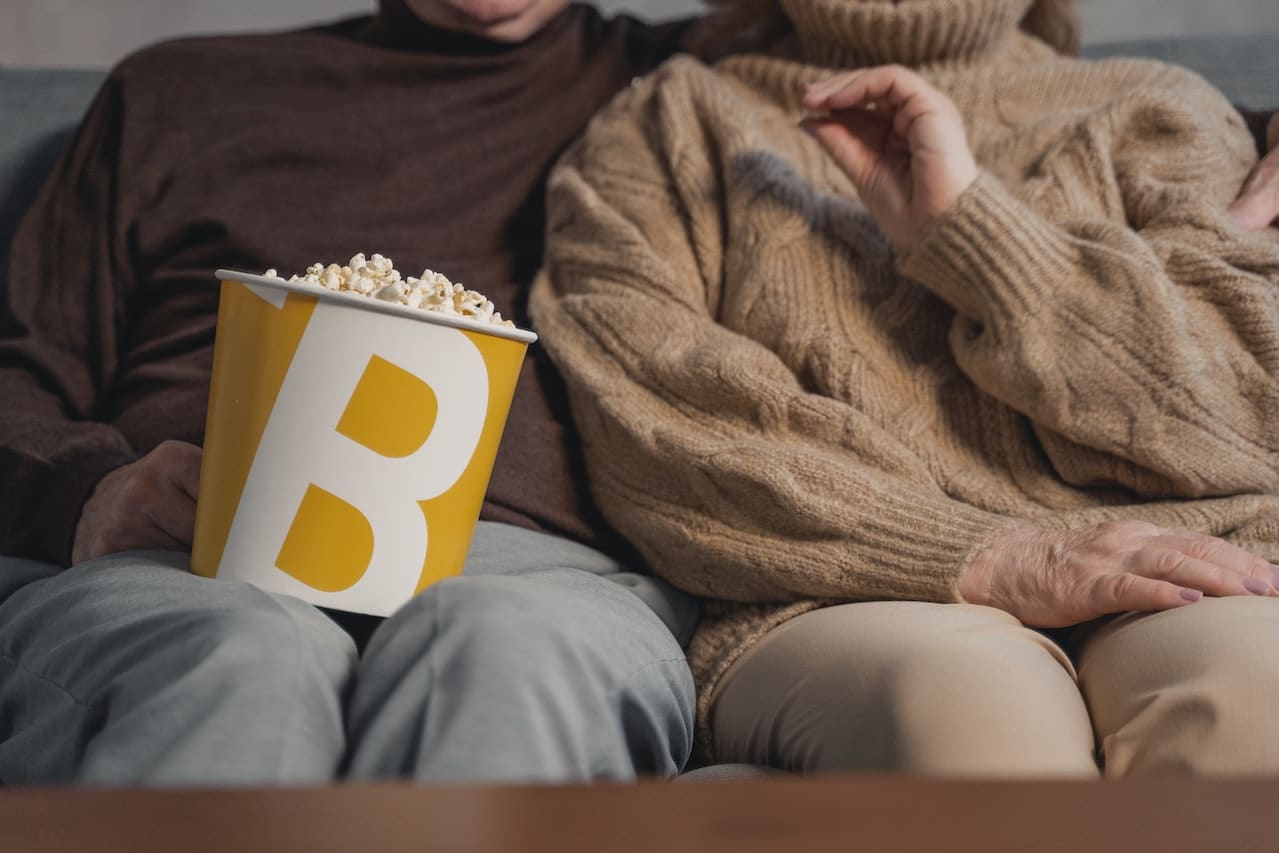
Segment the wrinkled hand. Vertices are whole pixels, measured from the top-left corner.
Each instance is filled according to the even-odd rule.
[[[1204,596],[1279,595],[1279,570],[1270,563],[1220,539],[1202,534],[1165,529],[1143,522],[1109,522],[1079,531],[1051,532],[1032,529],[1013,530],[972,559],[959,578],[960,594],[965,601],[1001,608],[1028,625],[1038,627],[1063,627],[1117,612],[1166,610],[1190,604]]]
[[[73,565],[103,555],[138,549],[189,550],[192,542],[202,454],[201,448],[184,442],[166,441],[140,459],[107,474],[99,483],[85,504],[76,528],[72,552]]]
[[[1267,145],[1269,153],[1257,166],[1245,184],[1240,196],[1229,208],[1230,215],[1241,228],[1252,231],[1261,231],[1273,225],[1279,227],[1279,111],[1271,116],[1267,129]]]
[[[820,116],[806,119],[801,125],[815,136],[854,183],[871,216],[895,245],[907,249],[922,230],[951,208],[979,173],[966,137],[962,119],[953,102],[914,72],[901,66],[883,66],[846,73],[807,87],[802,95],[803,108]]]

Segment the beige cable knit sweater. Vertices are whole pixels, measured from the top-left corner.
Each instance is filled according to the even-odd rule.
[[[1066,529],[1124,517],[1216,534],[1279,561],[1279,242],[1237,230],[1224,214],[1256,159],[1252,138],[1226,99],[1189,71],[1145,61],[1084,62],[1060,57],[1015,27],[1030,0],[923,0],[898,6],[850,0],[782,0],[796,32],[772,54],[735,57],[712,68],[681,57],[619,97],[564,159],[550,182],[548,262],[532,298],[535,323],[568,382],[596,498],[610,521],[636,544],[654,572],[712,602],[688,652],[699,685],[702,726],[715,684],[735,659],[772,626],[823,603],[867,599],[956,600],[956,579],[970,556],[1012,523]],[[797,127],[799,86],[840,69],[890,62],[911,64],[958,103],[983,175],[905,257],[895,254],[836,165]]]

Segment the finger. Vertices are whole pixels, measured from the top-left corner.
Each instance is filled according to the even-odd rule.
[[[862,107],[868,111],[877,112],[887,115],[892,115],[896,108],[891,102],[882,98],[868,100]]]
[[[77,543],[77,553],[73,554],[73,564],[127,551],[153,549],[182,550],[184,546],[171,535],[156,526],[144,508],[140,506],[103,520],[103,526],[83,543]]]
[[[823,79],[805,83],[803,89],[805,95],[817,97],[823,95],[844,82],[855,72],[844,72],[828,76]]]
[[[107,546],[100,535],[94,534],[77,538],[73,546],[71,565],[75,566],[108,553]]]
[[[193,537],[193,529],[194,513],[187,517],[193,522],[185,528],[185,532],[172,532],[167,529],[156,527],[151,538],[152,544],[147,547],[159,550],[190,551]]]
[[[1204,594],[1199,590],[1183,587],[1170,582],[1128,573],[1113,573],[1100,576],[1094,581],[1090,594],[1091,603],[1099,615],[1131,611],[1142,612],[1167,610],[1188,605],[1200,600]]]
[[[1267,126],[1267,150],[1273,155],[1279,148],[1279,111],[1272,114]]]
[[[140,512],[149,523],[150,529],[138,537],[150,543],[149,547],[177,550],[190,549],[193,538],[195,515],[195,500],[184,492],[175,491],[169,500],[158,501],[139,506]]]
[[[930,100],[939,94],[922,78],[907,69],[896,66],[886,66],[869,70],[852,80],[849,84],[830,94],[823,105],[830,110],[847,109],[871,100],[882,101],[893,107],[899,107],[914,99]]]
[[[1259,232],[1269,227],[1279,219],[1279,189],[1270,189],[1263,187],[1252,191],[1245,191],[1228,209],[1228,214],[1239,227],[1247,231]]]
[[[1152,542],[1134,554],[1130,562],[1131,571],[1145,577],[1164,580],[1214,596],[1253,595],[1273,595],[1276,591],[1269,578],[1265,580],[1243,574],[1214,562],[1192,556],[1181,549],[1156,546]],[[1201,553],[1203,549],[1193,548]]]
[[[194,501],[198,496],[199,491],[202,457],[202,449],[196,445],[183,444],[183,449],[172,471],[173,482],[177,485]]]
[[[864,100],[873,100],[876,96],[883,97],[891,87],[892,75],[883,73],[885,68],[864,69],[837,76],[806,93],[804,103],[805,108],[819,110],[846,109],[861,105]],[[879,84],[871,88],[866,83],[868,79]]]
[[[96,557],[137,550],[169,550],[180,551],[189,549],[189,544],[181,542],[175,537],[151,523],[144,515],[137,524],[127,530],[123,530],[99,540]]]
[[[900,106],[893,116],[894,131],[904,139],[910,139],[913,125],[920,120],[943,113],[949,106],[948,102],[941,98],[933,99],[915,98]],[[962,125],[962,119],[958,118],[956,113],[955,120]]]
[[[876,143],[883,136],[884,128],[883,120],[875,116],[853,112],[836,119],[806,119],[802,126],[811,133],[840,165],[859,188],[863,185],[881,156]]]
[[[1240,195],[1228,208],[1229,215],[1241,228],[1251,231],[1261,231],[1279,220],[1279,150],[1271,152],[1257,167],[1246,183]]]
[[[1241,577],[1249,577],[1258,581],[1271,592],[1279,594],[1279,569],[1264,558],[1220,538],[1193,531],[1171,530],[1150,539],[1151,544],[1174,547],[1191,556],[1217,565],[1234,572]]]
[[[805,109],[816,110],[822,108],[830,94],[846,86],[854,79],[864,73],[865,69],[838,74],[821,81],[806,85],[801,96],[801,104]]]
[[[196,445],[180,441],[166,441],[155,448],[149,455],[149,469],[160,479],[162,488],[175,487],[194,499],[198,496],[202,449]]]

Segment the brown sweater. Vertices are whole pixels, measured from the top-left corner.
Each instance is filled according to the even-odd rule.
[[[614,102],[566,157],[550,182],[547,272],[534,288],[533,315],[569,386],[595,496],[607,518],[636,544],[652,569],[682,588],[716,599],[690,646],[703,726],[712,690],[728,666],[766,630],[822,603],[868,599],[957,600],[956,580],[971,554],[1014,523],[1063,529],[1128,517],[1220,535],[1279,560],[1279,243],[1237,230],[1224,213],[1257,158],[1251,135],[1223,97],[1191,72],[1147,61],[1085,62],[1063,58],[1014,28],[1029,0],[945,0],[896,6],[835,0],[782,0],[797,33],[770,54],[731,58],[712,68],[680,57]],[[893,252],[840,170],[797,126],[800,85],[846,67],[908,62],[958,102],[983,175],[905,258]]]
[[[0,554],[66,562],[80,507],[101,475],[170,439],[202,441],[217,296],[215,268],[299,271],[313,261],[345,260],[357,251],[385,253],[409,274],[428,266],[489,295],[504,314],[526,324],[526,292],[542,252],[544,179],[555,158],[613,93],[675,52],[681,26],[648,27],[625,17],[606,21],[587,7],[573,7],[526,43],[508,48],[418,25],[399,28],[391,39],[367,36],[368,18],[300,32],[177,41],[146,50],[121,63],[105,82],[76,139],[15,236],[0,324]],[[525,364],[482,517],[540,529],[598,545],[614,544],[587,501],[561,387],[539,346]]]

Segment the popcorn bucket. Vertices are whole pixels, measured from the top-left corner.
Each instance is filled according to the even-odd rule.
[[[461,573],[528,344],[537,338],[530,332],[245,273],[218,270],[222,284],[192,560],[193,571],[204,576],[242,580],[328,608],[386,616],[434,581]]]

